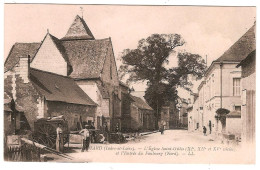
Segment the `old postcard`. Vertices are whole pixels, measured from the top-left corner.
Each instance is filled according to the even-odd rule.
[[[93,162],[120,163],[219,164],[255,164],[255,159],[256,57],[256,7],[180,6],[85,5],[31,4],[5,4],[4,25],[4,155],[5,161],[17,162]]]

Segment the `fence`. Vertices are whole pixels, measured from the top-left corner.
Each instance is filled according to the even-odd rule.
[[[41,161],[40,157],[41,151],[41,149],[36,147],[36,146],[24,143],[23,142],[21,146],[8,146],[10,147],[5,146],[4,156],[6,161],[11,161],[34,162],[39,162]]]

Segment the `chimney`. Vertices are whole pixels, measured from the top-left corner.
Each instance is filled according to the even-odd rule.
[[[22,56],[20,57],[19,66],[19,73],[17,73],[21,75],[20,76],[24,81],[24,83],[28,83],[29,81],[29,75],[30,59],[30,55],[26,56]]]

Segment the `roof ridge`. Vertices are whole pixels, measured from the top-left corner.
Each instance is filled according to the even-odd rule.
[[[63,42],[64,41],[105,41],[103,40],[109,41],[109,38],[95,39],[65,39],[61,38],[63,39],[58,39]]]
[[[238,39],[225,51],[224,52],[220,57],[213,61],[213,62],[216,61],[225,61],[225,59],[223,60],[224,59],[221,60],[222,57],[228,52],[229,52],[229,49],[230,51],[232,47],[233,47],[238,43],[244,38],[245,38],[245,36],[251,32],[253,28],[254,29],[255,28],[255,24],[249,28],[242,36],[241,35],[239,39]],[[239,60],[238,62],[240,62]]]

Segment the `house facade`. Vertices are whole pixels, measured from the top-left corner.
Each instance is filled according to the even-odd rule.
[[[241,120],[241,108],[242,104],[241,95],[241,68],[237,68],[238,63],[246,57],[249,53],[255,49],[255,24],[236,42],[220,57],[212,63],[205,73],[204,81],[202,81],[198,89],[199,93],[199,97],[198,101],[199,107],[199,118],[201,114],[201,117],[199,123],[199,127],[200,131],[204,125],[207,129],[211,128],[213,133],[220,134],[234,134],[239,137],[241,134],[242,123]],[[219,109],[226,109],[231,114],[224,115],[220,115],[215,112]]]

